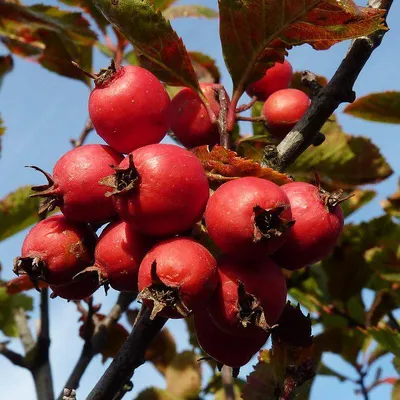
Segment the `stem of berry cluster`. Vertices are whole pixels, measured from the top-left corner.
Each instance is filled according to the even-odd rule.
[[[226,148],[230,148],[230,132],[228,129],[228,115],[229,111],[228,96],[225,88],[222,86],[215,90],[220,106],[220,110],[219,115],[217,120],[217,124],[220,137],[220,145]]]
[[[90,118],[88,118],[80,135],[78,139],[77,140],[73,139],[70,140],[71,144],[75,147],[79,147],[83,145],[86,139],[90,132],[94,130],[94,127]]]

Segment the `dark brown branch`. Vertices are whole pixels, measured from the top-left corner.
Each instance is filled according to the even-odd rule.
[[[232,375],[232,371],[231,367],[223,366],[221,373],[222,381],[224,390],[225,400],[235,400],[234,383],[234,379]]]
[[[363,371],[361,366],[357,366],[356,368],[359,375],[359,380],[355,383],[358,383],[360,386],[360,393],[363,395],[364,399],[365,400],[369,400],[369,392],[365,382],[365,378],[367,374],[367,373]]]
[[[25,310],[23,308],[19,308],[14,310],[14,318],[22,345],[23,345],[25,353],[29,353],[35,346],[35,342],[31,330],[30,330]]]
[[[229,108],[228,101],[228,96],[225,88],[221,86],[220,88],[214,89],[216,93],[218,101],[220,105],[220,109],[217,121],[217,124],[220,137],[220,145],[226,148],[230,148],[230,136],[228,131],[227,122],[228,112]]]
[[[354,41],[347,54],[329,83],[319,91],[319,93],[315,96],[309,109],[300,121],[282,141],[277,147],[277,155],[273,156],[266,151],[264,163],[278,170],[283,171],[296,160],[297,157],[301,154],[312,144],[314,139],[324,124],[340,104],[344,102],[353,102],[355,98],[355,94],[353,90],[353,86],[361,71],[373,52],[381,43],[386,31],[381,30],[366,37],[362,37]],[[369,0],[369,6],[389,10],[392,4],[393,0]]]
[[[90,326],[86,325],[85,334],[85,342],[80,356],[74,368],[65,385],[65,389],[77,389],[83,375],[94,356],[100,352],[107,342],[108,332],[112,325],[118,321],[123,313],[127,310],[129,306],[136,298],[136,294],[126,292],[120,294],[116,303],[104,320],[96,326],[94,326],[88,321]],[[91,307],[89,304],[88,319],[92,320]],[[62,392],[59,397],[59,400],[64,396]]]
[[[8,342],[2,342],[4,343],[0,343],[0,354],[1,354],[11,362],[15,365],[24,368],[28,368],[25,361],[24,357],[20,354],[9,349],[7,347]]]
[[[310,94],[312,98],[313,98],[318,95],[318,94],[322,88],[322,86],[318,83],[317,78],[315,74],[309,71],[304,71],[302,74],[301,80],[301,84],[310,90]]]
[[[400,332],[400,326],[397,320],[391,311],[390,313],[389,311],[388,316],[388,325],[391,329],[396,330],[399,332]]]
[[[86,399],[87,400],[111,400],[131,376],[136,368],[143,364],[146,351],[156,335],[166,323],[167,319],[158,316],[152,320],[150,319],[151,311],[148,309],[145,311],[109,367]]]
[[[95,129],[94,128],[92,122],[90,119],[91,118],[88,118],[80,135],[78,139],[77,140],[73,139],[70,140],[71,144],[75,147],[79,147],[84,144],[85,141],[90,132]]]

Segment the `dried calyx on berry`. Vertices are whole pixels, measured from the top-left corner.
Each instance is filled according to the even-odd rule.
[[[96,74],[87,71],[81,68],[76,62],[72,61],[72,64],[82,72],[88,77],[94,80],[95,86],[97,87],[101,87],[107,85],[109,81],[110,83],[120,69],[121,71],[121,67],[117,67],[115,63],[114,59],[111,59],[109,67],[105,68],[101,68],[99,72]]]

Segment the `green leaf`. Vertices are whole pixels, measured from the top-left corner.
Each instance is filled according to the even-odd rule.
[[[256,136],[265,136],[270,138],[268,139],[272,140],[272,137],[269,137],[268,132],[268,131],[264,123],[258,122],[252,122],[253,131],[253,135]],[[261,115],[261,111],[264,104],[263,102],[256,102],[253,106],[251,110],[251,116],[254,117],[258,117]],[[261,157],[262,159],[262,154]]]
[[[375,297],[370,309],[367,314],[367,326],[374,326],[378,325],[379,321],[389,312],[397,308],[398,306],[396,299],[389,289],[383,289],[375,293]]]
[[[58,0],[67,5],[75,7],[79,7],[82,9],[92,17],[103,34],[107,33],[106,32],[106,28],[108,25],[107,21],[98,9],[94,5],[92,0]]]
[[[29,198],[31,186],[23,186],[8,195],[0,201],[0,241],[1,241],[30,226],[39,220],[38,215],[39,200],[36,198]]]
[[[400,219],[400,178],[399,180],[398,187],[399,187],[397,191],[387,199],[382,201],[381,204],[386,213],[390,215]]]
[[[150,0],[149,2],[153,5],[155,9],[164,10],[174,4],[178,0]]]
[[[400,397],[400,378],[393,386],[391,397],[392,400],[398,400]]]
[[[124,58],[130,65],[140,65],[140,61],[137,55],[136,54],[135,50],[128,51],[130,52],[125,53]]]
[[[168,19],[172,19],[186,17],[192,17],[213,19],[218,17],[218,12],[211,8],[199,5],[183,5],[179,6],[175,6],[168,8],[163,12],[163,16]]]
[[[168,391],[156,388],[148,388],[139,393],[139,394],[136,398],[136,400],[182,400],[169,393],[168,392]]]
[[[220,20],[220,33],[225,61],[232,78],[235,90],[241,96],[247,84],[260,79],[268,68],[278,61],[282,62],[287,49],[295,45],[307,43],[317,50],[324,50],[341,41],[369,34],[383,27],[382,21],[383,11],[362,8],[357,6],[352,0],[341,1],[333,0],[305,0],[300,2],[296,0],[283,1],[279,0],[255,0],[249,1],[219,0]]]
[[[221,76],[217,66],[215,60],[207,55],[200,52],[189,52],[189,56],[193,65],[195,71],[199,82],[212,83],[220,83]]]
[[[325,143],[317,147],[310,147],[292,164],[288,171],[300,180],[313,181],[314,177],[313,167],[315,168],[322,181],[327,181],[337,188],[351,188],[358,185],[376,183],[380,182],[390,176],[393,172],[390,166],[382,155],[377,147],[367,138],[348,135],[343,132],[341,127],[333,116],[329,122],[325,124],[322,130],[326,137]]]
[[[355,189],[354,191],[350,192],[353,196],[349,199],[342,203],[341,202],[341,206],[344,216],[347,217],[354,213],[354,212],[358,210],[371,201],[376,197],[376,192],[372,190]]]
[[[11,55],[8,55],[4,56],[0,56],[0,89],[1,87],[2,82],[4,75],[5,75],[13,69],[13,60]],[[1,132],[0,130],[0,134],[1,136]]]
[[[18,331],[14,319],[14,310],[18,308],[22,308],[28,311],[32,310],[33,306],[33,301],[31,297],[21,294],[8,295],[6,287],[0,287],[0,329],[5,336],[14,337],[18,336]]]
[[[394,354],[396,357],[400,357],[400,332],[393,330],[389,328],[385,327],[386,328],[367,328],[366,333],[372,336],[377,343],[383,348]]]
[[[349,378],[332,369],[325,364],[323,363],[322,362],[318,370],[318,375],[323,375],[328,376],[335,377],[341,381],[342,382],[343,382],[349,379]]]
[[[366,120],[384,123],[400,124],[400,92],[396,91],[388,91],[386,92],[370,94],[359,98],[353,103],[348,105],[344,110],[344,112],[353,116]]]
[[[163,81],[168,84],[186,86],[191,88],[197,92],[199,91],[199,86],[196,75],[185,47],[183,43],[171,26],[170,22],[163,17],[160,11],[156,10],[147,0],[119,0],[115,2],[111,2],[108,0],[94,0],[94,2],[107,19],[129,40],[143,59],[141,61],[145,67],[149,69]]]
[[[198,357],[193,351],[185,351],[176,355],[176,356],[168,366],[165,372],[167,391],[178,398],[193,399],[198,398],[201,390],[201,364],[197,361]]]
[[[400,357],[395,357],[393,360],[393,365],[397,372],[400,374]]]

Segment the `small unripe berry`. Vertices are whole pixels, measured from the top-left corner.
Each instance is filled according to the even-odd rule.
[[[261,112],[265,119],[265,122],[270,133],[275,136],[280,137],[284,137],[297,123],[303,116],[311,104],[310,98],[303,92],[297,89],[284,89],[276,92],[269,97],[264,104]]]
[[[264,76],[259,80],[248,85],[246,89],[246,93],[251,97],[256,96],[258,101],[265,101],[271,95],[279,90],[288,88],[291,82],[293,70],[291,64],[286,60],[282,63],[275,63],[275,65],[267,70]]]

